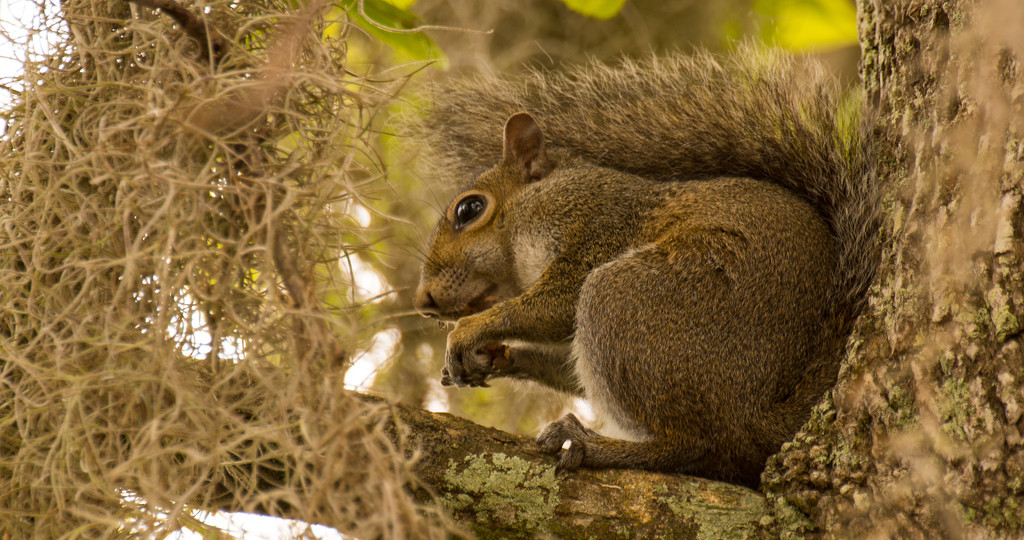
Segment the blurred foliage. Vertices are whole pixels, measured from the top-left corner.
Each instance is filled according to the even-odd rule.
[[[446,61],[441,51],[425,33],[417,31],[418,22],[416,17],[406,9],[413,1],[390,2],[382,0],[342,0],[335,3],[325,18],[329,22],[324,32],[324,39],[336,38],[340,36],[347,24],[353,23],[378,41],[391,47],[396,54],[395,62],[399,63],[407,61],[436,61],[443,67]]]
[[[619,13],[625,3],[625,0],[562,0],[570,9],[584,15],[598,19],[610,19]]]
[[[849,0],[756,0],[753,7],[756,13],[767,20],[761,31],[761,39],[767,43],[798,52],[825,50],[854,45],[858,42],[855,5]]]

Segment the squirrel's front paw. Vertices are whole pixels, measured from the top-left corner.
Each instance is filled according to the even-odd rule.
[[[587,428],[572,414],[567,415],[545,427],[537,438],[538,445],[546,452],[560,455],[556,469],[571,471],[578,469],[583,463],[586,454],[588,443],[599,434]]]
[[[441,385],[446,386],[453,386],[488,387],[486,379],[491,372],[488,366],[489,361],[486,355],[474,354],[467,357],[463,355],[446,355],[445,367],[442,368]]]
[[[476,340],[460,339],[462,335],[457,327],[449,337],[441,383],[445,386],[460,386],[487,387],[486,379],[510,364],[508,346],[501,344],[495,344],[484,346],[475,345]]]

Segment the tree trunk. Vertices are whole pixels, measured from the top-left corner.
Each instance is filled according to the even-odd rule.
[[[867,102],[877,107],[885,215],[881,271],[873,288],[869,308],[859,322],[837,387],[795,440],[774,457],[764,478],[779,532],[825,532],[839,536],[913,537],[940,533],[954,537],[1018,533],[1024,523],[1024,456],[1022,408],[1024,385],[1024,354],[1021,347],[1024,298],[1021,186],[1024,155],[1024,93],[1019,62],[1024,49],[1024,4],[1018,1],[870,0],[858,2]]]

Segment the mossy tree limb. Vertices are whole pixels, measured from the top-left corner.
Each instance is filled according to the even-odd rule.
[[[394,408],[413,448],[421,448],[423,456],[417,467],[420,478],[439,492],[456,519],[471,528],[479,538],[532,537],[545,534],[565,538],[742,538],[752,533],[763,512],[763,499],[758,493],[742,487],[685,476],[626,470],[581,470],[570,473],[555,472],[555,457],[542,453],[532,439],[481,426],[448,414],[436,414],[404,406]]]

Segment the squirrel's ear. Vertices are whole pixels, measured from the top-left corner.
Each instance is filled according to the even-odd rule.
[[[535,181],[544,177],[550,170],[550,163],[545,152],[544,134],[532,116],[524,111],[513,115],[507,120],[504,128],[503,161],[514,163],[522,168],[527,182]]]

